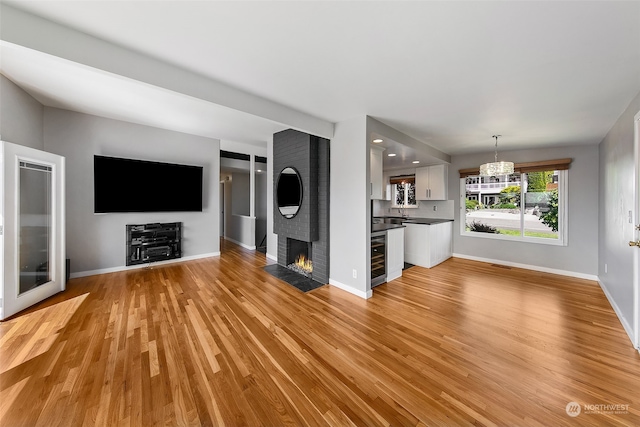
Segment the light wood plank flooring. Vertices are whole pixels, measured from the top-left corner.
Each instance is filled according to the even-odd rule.
[[[68,290],[0,325],[0,426],[136,426],[169,425],[262,426],[299,425],[487,426],[640,425],[640,360],[600,288],[593,282],[457,259],[452,259],[430,270],[413,266],[401,279],[376,287],[373,298],[366,301],[328,285],[306,294],[264,273],[265,256],[225,242],[222,257],[70,280]],[[625,413],[582,413],[575,418],[568,416],[565,407],[570,401],[591,405],[629,405]]]

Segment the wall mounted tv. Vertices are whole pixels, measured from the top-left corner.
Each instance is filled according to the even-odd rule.
[[[101,156],[95,155],[94,160],[94,213],[131,212],[155,212],[202,211],[203,167]]]

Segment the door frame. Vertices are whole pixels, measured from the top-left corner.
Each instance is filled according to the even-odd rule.
[[[640,110],[634,117],[634,168],[634,206],[635,210],[634,233],[633,237],[636,242],[640,240]],[[634,347],[640,351],[640,247],[635,247],[633,260],[633,300],[634,304],[633,321],[633,327],[634,331],[633,342]]]
[[[1,224],[3,228],[2,239],[2,265],[0,283],[2,291],[2,301],[0,305],[0,319],[3,320],[57,293],[65,290],[66,247],[65,234],[65,164],[64,157],[32,148],[0,140],[2,184]],[[20,257],[19,252],[19,220],[20,162],[27,162],[51,166],[51,201],[52,205],[51,242],[51,280],[35,288],[19,294]]]

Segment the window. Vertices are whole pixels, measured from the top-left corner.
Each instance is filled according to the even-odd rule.
[[[461,233],[468,236],[526,241],[550,244],[566,245],[566,231],[567,170],[547,170],[516,173],[504,176],[492,177],[468,176],[461,178],[461,193],[464,197],[464,204],[461,208]]]
[[[415,176],[401,176],[399,177],[391,177],[390,182],[392,189],[392,207],[417,207],[417,203],[415,195]]]

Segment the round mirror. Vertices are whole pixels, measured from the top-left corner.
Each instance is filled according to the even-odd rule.
[[[293,218],[297,213],[301,205],[303,194],[303,190],[301,178],[298,172],[293,167],[286,167],[281,172],[279,176],[276,190],[277,196],[277,203],[280,213],[286,218]]]

